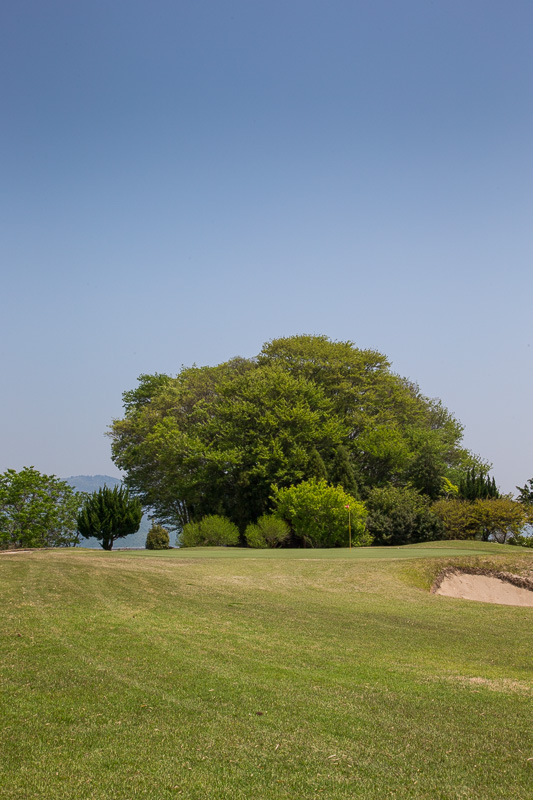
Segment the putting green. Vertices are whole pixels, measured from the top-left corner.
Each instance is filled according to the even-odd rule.
[[[121,554],[136,557],[161,557],[187,559],[202,558],[256,559],[341,560],[351,559],[362,560],[388,560],[456,556],[487,555],[487,547],[481,544],[476,548],[466,546],[432,547],[407,546],[399,547],[367,547],[320,549],[259,549],[224,547],[187,548],[164,551],[114,551]],[[489,545],[489,552],[495,552],[494,546]]]

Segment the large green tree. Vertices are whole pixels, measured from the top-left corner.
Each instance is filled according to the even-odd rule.
[[[423,493],[433,498],[441,492],[443,476],[457,482],[465,470],[473,466],[486,467],[461,446],[463,427],[438,399],[430,399],[422,394],[417,384],[394,373],[386,356],[374,350],[356,348],[352,342],[333,342],[325,336],[302,335],[277,339],[265,344],[257,359],[258,364],[277,364],[294,376],[301,377],[320,386],[333,405],[336,413],[346,427],[347,433],[342,443],[349,455],[353,475],[363,496],[374,486],[411,483]]]
[[[10,468],[0,475],[0,547],[47,547],[70,546],[77,543],[76,518],[82,499],[67,483],[52,475],[46,475],[31,467],[25,467],[18,472]]]
[[[87,497],[77,519],[78,530],[83,538],[96,538],[104,550],[111,550],[115,541],[136,532],[139,528],[142,516],[142,508],[140,500],[129,495],[129,491],[124,486],[116,486],[112,489],[105,486]]]
[[[241,360],[213,368],[184,370],[171,384],[157,391],[150,403],[131,407],[124,419],[114,423],[112,432],[114,460],[127,472],[128,483],[155,512],[159,519],[178,527],[209,514],[223,514],[236,522],[241,529],[269,510],[272,484],[283,486],[306,478],[318,453],[330,457],[346,435],[346,430],[320,386],[289,374],[277,365],[258,366]]]
[[[386,357],[376,351],[359,349],[350,342],[333,342],[324,336],[296,336],[270,341],[254,359],[237,358],[214,367],[184,368],[174,379],[166,375],[142,375],[137,388],[124,394],[124,416],[110,427],[114,462],[127,474],[127,483],[161,521],[175,528],[213,513],[229,517],[243,533],[246,525],[272,510],[271,485],[283,488],[313,478],[322,479],[364,499],[373,486],[411,484],[430,497],[439,496],[445,476],[457,484],[461,472],[478,462],[461,446],[462,427],[440,403],[423,396],[416,385],[394,374]]]

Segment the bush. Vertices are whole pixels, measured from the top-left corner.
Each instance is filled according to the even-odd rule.
[[[247,526],[245,533],[246,542],[248,547],[257,548],[273,548],[278,547],[288,540],[290,529],[286,522],[282,519],[273,515],[264,515],[259,518],[255,524],[252,523]]]
[[[251,523],[246,527],[245,534],[246,543],[249,548],[263,549],[269,547],[258,524]]]
[[[347,547],[349,542],[349,518],[351,521],[351,541],[354,546],[369,545],[372,540],[365,530],[366,507],[343,490],[341,486],[333,486],[322,480],[311,479],[290,487],[281,489],[274,488],[274,499],[276,506],[276,514],[290,524],[295,541],[302,546],[321,547]]]
[[[526,510],[523,505],[506,496],[501,498],[477,499],[472,502],[465,500],[441,500],[434,504],[433,509],[442,521],[445,529],[445,538],[456,539],[480,539],[484,541],[495,541],[501,543],[507,543],[518,540],[523,534],[523,530],[528,520]]]
[[[519,535],[513,535],[507,542],[507,544],[525,547],[533,549],[533,535],[517,534]]]
[[[482,539],[482,531],[480,523],[474,503],[461,499],[448,498],[439,500],[433,504],[432,509],[435,514],[439,517],[443,525],[443,538],[454,540],[477,539]]]
[[[274,548],[282,545],[289,539],[290,531],[288,524],[282,519],[273,515],[262,515],[257,521],[257,525],[268,547]]]
[[[367,529],[374,538],[374,545],[392,545],[396,546],[433,540],[441,538],[443,529],[441,521],[431,510],[429,498],[420,494],[414,489],[410,487],[397,488],[390,485],[380,488],[375,488],[371,490],[366,502],[369,513],[367,524]]]
[[[167,530],[159,524],[153,523],[148,533],[145,548],[152,550],[162,550],[170,548],[169,535]]]
[[[225,517],[217,515],[204,516],[199,522],[193,522],[185,524],[179,539],[181,547],[208,546],[234,546],[238,545],[239,539],[239,532],[237,526]]]
[[[474,504],[476,514],[481,527],[483,541],[495,541],[502,544],[507,543],[515,537],[520,536],[527,521],[527,516],[523,505],[513,500],[509,497],[486,499],[477,499]]]

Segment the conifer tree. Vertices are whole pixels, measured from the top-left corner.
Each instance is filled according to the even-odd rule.
[[[142,515],[142,507],[139,499],[130,497],[127,489],[121,486],[116,486],[112,489],[106,486],[88,496],[78,516],[77,522],[78,530],[82,537],[87,538],[95,537],[99,542],[104,550],[112,550],[114,541],[136,532],[140,526]]]
[[[473,467],[464,474],[459,484],[459,494],[460,498],[472,501],[479,499],[498,499],[500,495],[494,479],[487,476],[484,472]]]
[[[306,479],[328,480],[328,475],[324,461],[317,449],[313,448],[311,452],[307,466],[306,475]]]

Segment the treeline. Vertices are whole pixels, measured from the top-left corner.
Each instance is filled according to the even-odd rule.
[[[291,510],[279,510],[282,492],[308,488],[308,504],[313,496],[336,486],[348,496],[355,520],[364,520],[360,540],[394,544],[444,537],[457,530],[441,505],[456,508],[487,501],[514,502],[499,496],[494,480],[488,476],[488,465],[462,446],[463,427],[439,401],[425,397],[416,384],[393,373],[387,357],[375,350],[361,350],[349,342],[334,342],[323,336],[296,336],[269,341],[254,359],[236,358],[216,366],[183,368],[176,377],[162,374],[141,375],[138,387],[124,393],[124,417],[111,424],[112,454],[116,465],[126,473],[126,483],[162,523],[190,535],[205,519],[222,518],[235,526],[241,544],[247,543],[246,530],[271,515],[286,520],[290,532],[283,542],[303,546],[309,538]],[[342,537],[332,534],[331,522],[325,523],[313,546],[345,545],[347,526],[344,513]],[[485,516],[476,528],[472,521],[464,528],[480,538],[495,535]]]
[[[124,393],[124,416],[111,425],[112,455],[117,466],[126,473],[126,487],[102,488],[91,494],[77,494],[64,482],[30,468],[0,474],[0,547],[39,547],[77,544],[81,537],[96,537],[104,549],[111,549],[116,540],[138,530],[143,505],[155,521],[146,546],[156,549],[168,546],[167,527],[178,531],[180,545],[237,544],[258,547],[329,547],[366,544],[399,545],[445,538],[474,538],[530,545],[533,539],[523,536],[524,526],[533,519],[533,478],[519,490],[518,500],[500,494],[486,464],[462,446],[463,427],[439,401],[424,396],[416,384],[393,373],[385,355],[373,350],[361,350],[349,342],[334,342],[323,336],[297,336],[269,341],[254,359],[236,358],[216,366],[183,368],[175,378],[165,374],[141,375],[137,388]]]
[[[53,475],[42,474],[32,466],[18,471],[9,469],[0,475],[0,549],[70,547],[79,544],[81,538],[95,537],[106,551],[112,549],[114,541],[137,531],[142,518],[142,507],[138,498],[130,497],[127,488],[118,485],[111,489],[105,486],[92,493],[77,492],[66,482]],[[149,535],[159,545],[164,539],[154,525]],[[168,533],[165,540],[168,546]]]

